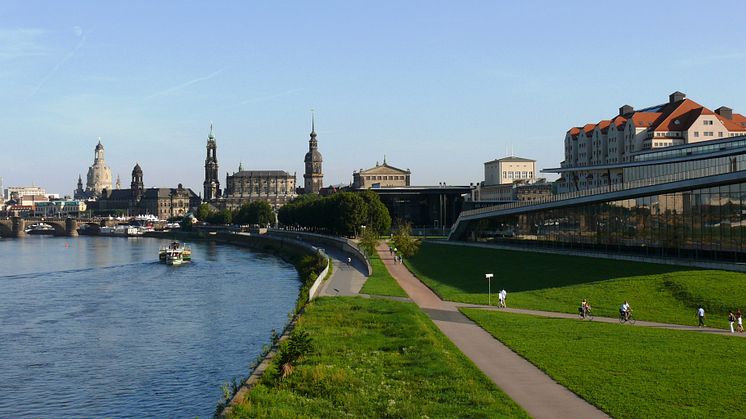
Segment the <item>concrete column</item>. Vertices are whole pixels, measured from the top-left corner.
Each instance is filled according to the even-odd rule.
[[[71,218],[67,218],[65,221],[66,233],[67,236],[72,237],[77,237],[78,235],[78,224],[76,220]]]
[[[12,233],[14,237],[23,237],[26,235],[25,230],[25,220],[20,217],[13,217],[11,218],[12,224]]]

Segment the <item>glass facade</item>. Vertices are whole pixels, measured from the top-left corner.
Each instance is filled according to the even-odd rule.
[[[746,183],[732,184],[583,205],[569,206],[539,211],[527,211],[521,214],[497,216],[470,221],[464,230],[461,239],[473,241],[503,243],[519,243],[549,247],[594,250],[617,253],[626,253],[656,256],[718,260],[733,262],[746,262]]]

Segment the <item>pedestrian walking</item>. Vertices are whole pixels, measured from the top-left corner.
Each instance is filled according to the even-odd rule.
[[[734,314],[730,309],[728,315],[728,320],[730,328],[730,333],[734,333],[734,324],[736,320],[736,318]]]
[[[737,309],[737,312],[735,313],[737,324],[737,332],[742,333],[743,333],[742,316],[740,309]]]
[[[502,289],[499,294],[499,306],[505,308],[506,306],[506,298],[507,294],[506,290]]]
[[[699,327],[703,327],[705,326],[704,322],[705,312],[701,304],[697,310],[697,315],[699,323],[698,325]]]

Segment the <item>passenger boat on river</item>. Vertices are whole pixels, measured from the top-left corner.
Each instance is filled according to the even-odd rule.
[[[159,251],[159,260],[169,265],[179,265],[185,262],[191,262],[191,248],[179,242],[173,242],[168,245],[161,247]]]

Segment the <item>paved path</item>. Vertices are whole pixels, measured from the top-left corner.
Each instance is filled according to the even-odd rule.
[[[332,276],[321,286],[319,296],[350,296],[357,295],[364,284],[367,277],[367,266],[362,262],[342,251],[335,249],[324,249],[327,254],[332,258],[333,268]],[[347,265],[347,260],[349,256],[352,260],[352,265]]]
[[[579,319],[578,314],[574,314],[514,308],[499,308],[495,306],[482,305],[465,303],[449,303],[461,308],[478,308],[487,310],[504,311],[513,313],[526,314],[554,318],[558,318]],[[640,326],[645,327],[688,331],[714,334],[725,335],[731,335],[729,330],[706,327],[699,327],[691,325],[681,325],[637,320],[634,326],[630,324],[630,327]],[[618,318],[599,317],[594,316],[593,321],[608,323],[619,323]],[[746,334],[740,333],[734,333],[733,336],[746,337]]]
[[[501,343],[480,327],[459,312],[457,305],[442,300],[408,271],[402,264],[395,264],[385,245],[380,245],[377,252],[391,274],[414,302],[423,309],[446,336],[468,357],[501,389],[533,417],[538,418],[604,418],[608,416],[553,380],[534,366]]]

